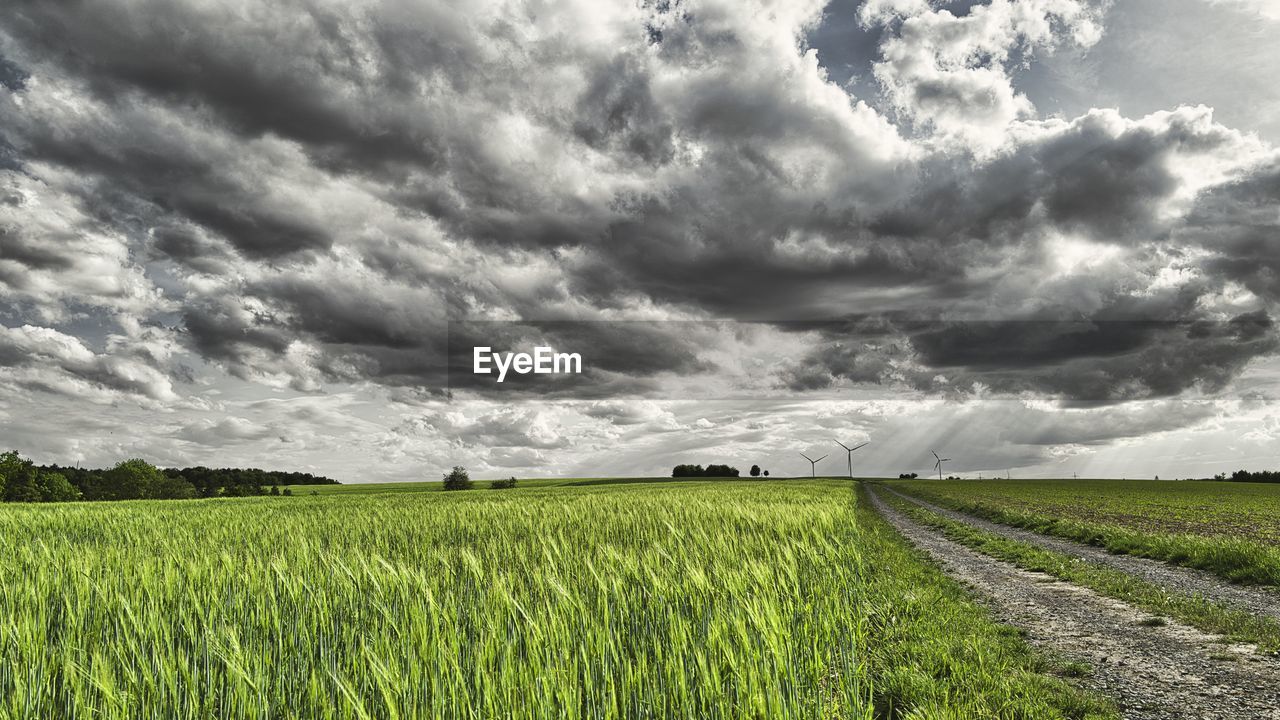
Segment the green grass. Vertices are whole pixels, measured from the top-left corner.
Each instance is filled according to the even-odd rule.
[[[869,511],[861,507],[847,481],[639,483],[452,493],[418,492],[0,507],[0,718],[759,718],[1114,717],[1107,705],[1050,675],[1058,666],[1032,653],[1014,631],[1003,627]]]
[[[1280,654],[1280,621],[1237,610],[1201,597],[1173,592],[1166,588],[1104,566],[1078,560],[1067,555],[1013,540],[952,520],[888,493],[881,493],[882,500],[916,520],[940,530],[948,537],[983,553],[1015,564],[1026,569],[1045,573],[1128,603],[1154,615],[1136,623],[1142,626],[1153,627],[1167,624],[1164,615],[1234,641],[1257,644],[1260,653],[1271,655]]]
[[[1212,572],[1233,582],[1280,586],[1280,485],[1215,482],[1175,482],[1099,480],[1032,480],[936,481],[891,482],[892,487],[936,503],[1001,523],[1106,548],[1112,552],[1151,558]]]

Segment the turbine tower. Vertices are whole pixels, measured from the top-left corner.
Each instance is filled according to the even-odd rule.
[[[939,457],[936,451],[931,451],[936,460],[935,467],[938,471],[939,479],[942,480],[942,463],[951,460],[950,458],[943,458]]]
[[[848,469],[850,479],[853,479],[851,458],[852,452],[870,443],[864,442],[851,448],[836,440],[835,442],[847,451]]]
[[[806,455],[804,453],[800,453],[803,457],[811,463],[811,477],[816,478],[816,463],[828,456],[825,455],[815,460],[810,458]]]

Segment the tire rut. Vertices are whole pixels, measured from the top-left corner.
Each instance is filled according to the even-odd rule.
[[[1127,555],[1112,554],[1104,548],[1079,543],[997,523],[962,512],[946,508],[885,486],[885,491],[947,518],[997,535],[1107,567],[1187,595],[1197,595],[1254,614],[1280,619],[1280,593],[1263,588],[1235,585],[1209,572],[1167,564],[1161,561]]]
[[[885,504],[871,487],[866,488],[872,506],[906,538],[933,558],[949,575],[971,586],[1001,620],[1024,630],[1030,643],[1072,660],[1088,663],[1094,671],[1081,684],[1110,696],[1127,720],[1166,720],[1170,718],[1280,720],[1280,696],[1274,691],[1280,681],[1280,665],[1255,655],[1251,646],[1223,644],[1220,638],[1174,622],[1152,628],[1139,623],[1150,616],[1126,604],[1038,572],[1028,571],[971,550],[912,520]]]

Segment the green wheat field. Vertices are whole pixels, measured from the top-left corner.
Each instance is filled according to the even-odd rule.
[[[1109,706],[1055,678],[1053,663],[1031,653],[1015,632],[1000,625],[859,503],[859,490],[847,481],[561,483],[497,492],[398,491],[205,500],[51,504],[0,507],[0,718],[631,718],[1112,717]]]

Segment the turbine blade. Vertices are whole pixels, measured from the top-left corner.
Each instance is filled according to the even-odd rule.
[[[814,461],[815,463],[820,461],[824,459],[828,456],[826,455],[825,455],[821,457],[817,459],[819,460]]]
[[[869,440],[868,442],[864,442],[850,449],[850,451],[853,451],[858,449],[869,444]]]
[[[936,459],[940,459],[936,452],[937,451],[931,451],[933,455],[934,455]]]
[[[835,442],[843,448],[847,450],[851,450],[841,442],[837,440]]]

